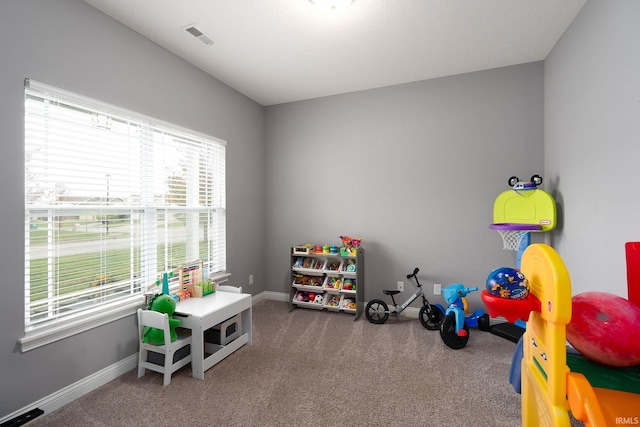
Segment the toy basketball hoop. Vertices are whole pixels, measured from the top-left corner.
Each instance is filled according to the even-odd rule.
[[[503,250],[512,250],[517,251],[520,247],[522,239],[531,232],[537,231],[541,231],[542,227],[536,224],[499,223],[489,225],[490,229],[498,231],[503,240]]]

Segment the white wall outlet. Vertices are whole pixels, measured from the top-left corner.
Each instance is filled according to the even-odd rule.
[[[249,275],[249,280],[248,284],[251,285],[254,283],[254,277],[253,275]]]
[[[397,284],[397,289],[401,292],[405,291],[404,290],[404,282],[400,281],[398,281]]]
[[[441,284],[434,284],[434,295],[441,295]]]

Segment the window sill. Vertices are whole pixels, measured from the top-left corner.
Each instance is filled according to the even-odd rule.
[[[62,322],[60,322],[40,328],[32,330],[26,332],[24,337],[18,340],[22,352],[26,352],[85,331],[98,327],[133,314],[144,305],[144,296],[138,296],[127,301],[121,303],[117,306],[88,315]]]
[[[144,295],[138,295],[127,300],[118,302],[112,306],[103,308],[95,312],[83,315],[79,317],[53,323],[42,327],[27,331],[24,337],[19,339],[18,342],[23,353],[92,329],[109,323],[131,315],[135,314],[138,308],[142,308],[144,304]],[[230,273],[221,273],[211,278],[218,283],[223,283],[229,281]]]

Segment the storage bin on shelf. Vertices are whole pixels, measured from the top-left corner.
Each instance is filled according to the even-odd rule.
[[[356,260],[351,258],[348,258],[344,259],[341,265],[340,272],[346,275],[354,275],[354,277],[357,272],[357,269]]]
[[[326,258],[310,257],[300,256],[302,257],[297,257],[292,267],[293,270],[299,272],[322,274],[326,264],[327,260]]]
[[[356,308],[356,303],[355,296],[353,296],[343,295],[345,294],[341,295],[340,304],[339,306],[341,310],[349,312],[355,312]]]
[[[327,259],[327,261],[323,269],[327,272],[339,272],[342,266],[343,262],[341,259]]]
[[[293,281],[292,285],[297,288],[307,290],[313,291],[320,290],[323,286],[323,277],[320,275],[316,276],[296,273],[292,275],[293,277]]]
[[[336,276],[328,275],[325,278],[323,285],[323,288],[328,291],[332,291],[336,292],[340,290],[342,287],[342,280],[340,276]]]
[[[356,280],[357,279],[348,277],[344,277],[343,281],[342,279],[342,284],[341,291],[345,293],[346,294],[354,294],[355,296],[357,285]]]
[[[295,294],[292,301],[293,304],[310,308],[322,309],[325,300],[325,296],[321,289],[319,289],[319,292],[308,291],[302,290],[298,290]]]
[[[330,294],[328,293],[324,295],[326,296],[323,306],[323,307],[329,310],[336,311],[340,311],[341,297],[339,294]]]

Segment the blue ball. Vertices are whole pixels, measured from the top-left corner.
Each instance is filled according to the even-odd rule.
[[[487,291],[492,295],[504,298],[513,299],[522,299],[527,298],[529,291],[529,285],[527,280],[521,272],[513,268],[506,267],[502,267],[494,270],[490,273],[487,279],[486,286]]]

